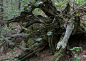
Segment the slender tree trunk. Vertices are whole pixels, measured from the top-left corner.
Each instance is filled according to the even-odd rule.
[[[19,1],[18,8],[20,11],[21,5],[20,0]]]
[[[1,2],[0,7],[1,5],[0,12],[0,20],[4,20],[3,19],[3,14],[2,16],[3,10],[3,0],[0,0],[0,4]],[[0,27],[3,26],[3,23],[0,21]]]

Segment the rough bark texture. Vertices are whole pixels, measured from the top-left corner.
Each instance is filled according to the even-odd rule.
[[[8,25],[10,24],[8,23],[16,22],[20,23],[21,28],[22,28],[20,32],[19,33],[5,38],[4,36],[0,36],[3,38],[0,38],[0,40],[4,40],[9,43],[9,45],[20,48],[21,49],[24,51],[22,54],[16,57],[13,58],[16,59],[16,58],[20,60],[21,61],[23,61],[27,59],[28,58],[29,58],[34,54],[38,52],[43,50],[46,46],[48,44],[51,50],[54,55],[51,61],[59,61],[61,57],[62,57],[67,45],[68,41],[68,39],[69,39],[71,35],[78,34],[79,34],[79,31],[81,31],[81,33],[84,33],[85,29],[84,27],[80,26],[80,14],[79,17],[76,13],[76,10],[74,10],[73,14],[70,14],[70,9],[73,9],[70,6],[69,2],[67,3],[66,8],[62,11],[58,11],[54,5],[51,0],[41,0],[39,2],[39,0],[32,3],[34,4],[30,3],[32,4],[28,4],[27,9],[25,6],[24,11],[21,12],[20,16],[16,17],[6,21],[7,20],[3,21],[5,20],[2,21]],[[25,42],[27,46],[25,47],[20,46],[15,44],[16,43],[14,43],[9,40],[14,39],[14,40],[19,37],[23,37],[25,38],[24,42]],[[37,8],[40,8],[47,16],[48,17],[44,17],[40,15],[34,15],[32,11]],[[45,25],[39,28],[34,31],[33,29],[33,24],[35,24],[36,23],[43,24]],[[27,43],[30,38],[37,40],[32,45],[28,47],[28,43]],[[25,23],[26,23],[24,27],[22,27],[24,22]],[[27,28],[32,27],[32,29],[29,30],[29,29]],[[7,59],[3,59],[1,60],[5,60]],[[27,31],[28,30],[28,33]]]

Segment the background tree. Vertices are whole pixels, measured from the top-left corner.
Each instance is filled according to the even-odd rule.
[[[0,0],[1,4],[0,2],[0,20],[3,20],[3,14],[2,16],[3,10],[3,0]],[[0,26],[2,26],[3,25],[1,21],[0,23],[1,25]]]

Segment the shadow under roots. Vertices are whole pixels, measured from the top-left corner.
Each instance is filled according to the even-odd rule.
[[[84,52],[76,52],[80,58],[82,60],[80,61],[84,61],[82,56],[83,56],[85,50],[86,52],[86,34],[78,34],[70,36],[68,44],[70,49],[74,47],[82,47],[83,51]],[[76,61],[74,58],[74,54],[69,50],[67,49],[64,54],[64,55],[61,59],[60,61],[65,61],[63,60],[68,61],[70,60],[71,61]],[[67,53],[68,52],[70,53]]]
[[[69,42],[68,43],[70,47],[70,48],[75,47],[76,47],[82,42],[86,40],[86,34],[74,34],[76,35],[72,35],[69,39]]]

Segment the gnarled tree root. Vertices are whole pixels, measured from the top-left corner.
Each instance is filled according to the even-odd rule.
[[[63,39],[58,42],[57,47],[57,48],[59,51],[54,54],[54,55],[51,61],[59,61],[61,57],[62,57],[67,45],[68,40],[74,28],[74,27],[73,23],[68,23],[70,24],[67,24],[66,32]],[[60,49],[61,50],[59,50],[59,49]]]
[[[52,59],[50,60],[53,61],[59,61],[63,56],[65,49],[62,49],[62,47],[59,51],[58,53],[58,51],[56,52],[55,53]]]
[[[24,52],[20,55],[18,59],[21,61],[27,60],[26,59],[31,57],[32,55],[37,53],[38,52],[42,51],[45,47],[47,44],[44,40],[43,42],[38,43],[38,44],[31,48],[31,50]]]

